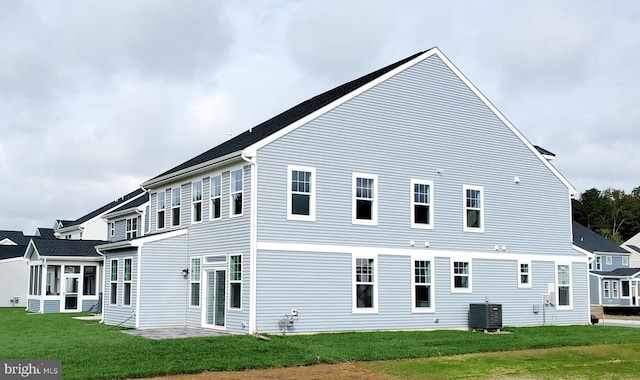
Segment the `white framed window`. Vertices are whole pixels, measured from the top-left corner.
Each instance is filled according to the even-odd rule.
[[[202,221],[202,214],[203,210],[202,201],[202,181],[193,181],[192,184],[192,223],[198,223]]]
[[[42,277],[43,265],[35,265],[30,267],[30,272],[29,281],[30,279],[29,288],[29,295],[41,295]]]
[[[518,288],[532,288],[531,267],[531,261],[518,261]]]
[[[412,257],[412,298],[413,302],[412,307],[412,312],[435,312],[433,281],[433,261],[431,258],[417,257]]]
[[[210,220],[221,219],[221,202],[222,180],[222,175],[210,176]]]
[[[181,196],[181,187],[175,187],[172,190],[171,204],[172,202],[171,216],[172,226],[180,226],[180,222]]]
[[[201,258],[195,257],[190,259],[190,267],[189,271],[190,281],[190,306],[195,307],[200,307],[201,289]]]
[[[571,264],[557,264],[556,276],[557,292],[557,309],[571,309],[572,307],[571,277]]]
[[[621,280],[621,297],[624,298],[629,298],[630,294],[630,281],[626,280],[628,281],[623,280],[622,282]]]
[[[610,281],[608,280],[604,280],[603,283],[603,293],[604,298],[611,298],[611,290]]]
[[[602,256],[596,256],[596,269],[597,271],[601,271],[602,269]]]
[[[352,224],[377,225],[378,221],[378,179],[377,175],[358,173],[352,173]]]
[[[606,265],[612,265],[612,256],[606,256]]]
[[[622,266],[624,266],[628,267],[629,263],[629,258],[627,257],[622,257],[622,263],[621,261]]]
[[[464,221],[463,230],[467,232],[484,232],[484,194],[483,187],[475,186],[463,185],[464,209],[463,217]]]
[[[242,277],[242,255],[230,255],[229,272],[230,273],[229,280],[229,308],[236,309],[241,309]]]
[[[126,219],[126,239],[129,240],[133,239],[137,237],[138,224],[138,220],[137,217],[133,217],[135,218],[130,218]]]
[[[316,179],[315,172],[315,168],[298,166],[288,165],[288,191],[287,214],[287,219],[294,220],[315,221],[315,214],[316,210],[315,199],[315,185]]]
[[[411,179],[411,228],[417,228],[434,229],[433,185],[433,181],[420,180],[416,179]]]
[[[244,173],[243,168],[239,168],[241,169],[234,170],[230,172],[230,217],[239,216],[243,215],[243,181]]]
[[[110,275],[110,305],[117,305],[118,285],[118,260],[116,259],[111,260]]]
[[[378,309],[377,265],[377,256],[360,256],[354,255],[352,263],[353,273],[353,279],[352,288],[353,300],[352,311],[355,313],[377,313]]]
[[[110,234],[109,232],[110,237],[114,237],[115,235],[115,222],[110,222],[109,225]]]
[[[123,303],[122,301],[123,306],[131,306],[132,282],[132,258],[124,258],[123,289]]]
[[[615,298],[619,298],[619,282],[617,281],[612,281],[611,286],[612,284],[612,297]]]
[[[156,220],[156,225],[157,229],[165,229],[165,211],[166,205],[165,201],[166,195],[164,191],[159,191],[156,196],[157,213]]]
[[[456,260],[452,258],[451,261],[451,293],[472,293],[472,269],[471,262],[469,261]]]

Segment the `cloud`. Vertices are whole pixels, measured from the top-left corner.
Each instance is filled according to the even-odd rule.
[[[385,44],[390,43],[391,32],[395,27],[395,21],[389,6],[381,1],[371,1],[364,4],[355,0],[348,0],[330,3],[306,3],[291,17],[287,35],[287,42],[292,60],[311,75],[329,79],[333,82],[343,82],[365,74],[372,67],[370,62],[377,59]]]

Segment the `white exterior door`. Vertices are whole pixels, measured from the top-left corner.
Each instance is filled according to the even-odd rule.
[[[65,266],[64,269],[63,283],[62,306],[64,311],[80,311],[81,307],[80,292],[80,266]]]
[[[226,269],[220,268],[213,269],[205,269],[204,274],[204,298],[203,319],[202,323],[203,327],[218,328],[225,328],[226,284]]]

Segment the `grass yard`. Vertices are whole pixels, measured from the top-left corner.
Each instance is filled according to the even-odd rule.
[[[62,360],[64,379],[103,379],[158,376],[171,374],[194,373],[205,371],[225,371],[315,364],[318,360],[326,364],[350,361],[373,361],[399,359],[419,359],[417,360],[368,363],[384,372],[403,377],[426,377],[415,368],[426,368],[422,361],[443,356],[488,352],[563,347],[559,352],[570,353],[569,346],[611,345],[616,344],[633,348],[640,342],[640,330],[620,327],[586,326],[559,327],[553,326],[509,329],[510,334],[487,334],[463,331],[385,332],[274,336],[267,341],[244,335],[180,339],[157,341],[121,333],[95,321],[73,320],[69,314],[26,314],[22,308],[0,308],[0,359],[17,359]],[[561,359],[563,365],[573,365],[576,371],[591,371],[590,366],[584,366],[580,355]],[[509,358],[505,362],[478,368],[479,373],[508,364],[515,353],[494,356],[497,361]],[[612,359],[595,358],[586,362],[600,362]],[[517,368],[531,360],[524,357]],[[596,348],[594,354],[607,351]],[[453,361],[452,368],[461,367]],[[505,367],[504,372],[513,370]]]

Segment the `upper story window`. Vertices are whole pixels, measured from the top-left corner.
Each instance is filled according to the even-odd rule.
[[[628,266],[629,264],[629,258],[627,257],[622,257],[622,263],[621,261],[622,266]]]
[[[192,223],[202,222],[202,181],[196,181],[192,183]]]
[[[432,202],[433,198],[433,182],[413,179],[412,178],[411,183],[412,198],[411,199],[411,227],[416,228],[433,228],[433,206]]]
[[[377,176],[375,175],[357,173],[353,173],[352,178],[352,192],[353,196],[352,203],[352,223],[356,224],[377,225],[378,221],[378,210],[377,193],[378,191]]]
[[[157,208],[157,219],[156,217],[157,225],[157,229],[163,229],[165,226],[165,206],[166,208],[165,197],[166,195],[164,191],[159,191],[157,194],[156,199],[157,205],[156,210]]]
[[[606,265],[612,265],[612,256],[606,256]]]
[[[315,168],[294,166],[289,165],[288,170],[289,195],[288,204],[288,219],[313,221],[315,218]]]
[[[110,237],[114,237],[115,235],[115,222],[110,222],[109,225],[110,234],[109,232]]]
[[[171,218],[172,222],[172,226],[180,226],[180,216],[181,194],[181,187],[177,187],[172,189],[172,197],[171,201],[172,203]]]
[[[480,232],[484,232],[484,212],[483,187],[469,186],[463,186],[464,194],[464,231]]]
[[[126,219],[126,239],[129,240],[137,237],[137,233],[138,225],[137,227],[138,222],[137,217],[133,218]]]
[[[602,269],[602,256],[596,256],[596,269],[597,271],[601,271]]]
[[[471,271],[471,263],[467,261],[456,261],[452,260],[452,292],[472,292]]]
[[[222,183],[222,179],[221,175],[219,175],[210,177],[210,220],[221,218],[221,197]]]
[[[230,176],[230,216],[237,216],[242,215],[243,209],[243,168],[231,171]]]

